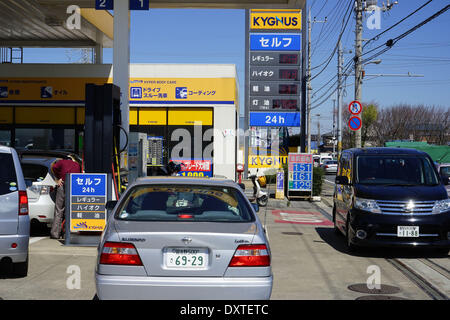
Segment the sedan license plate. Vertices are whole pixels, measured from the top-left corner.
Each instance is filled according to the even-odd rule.
[[[169,268],[184,268],[188,269],[193,268],[203,268],[207,266],[208,260],[208,253],[207,249],[201,248],[167,248],[164,253],[165,266]]]
[[[397,236],[400,237],[419,237],[419,227],[417,226],[398,226],[397,229]]]

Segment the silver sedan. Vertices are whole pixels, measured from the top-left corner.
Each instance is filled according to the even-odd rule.
[[[236,183],[221,179],[199,179],[176,177],[139,179],[126,191],[109,215],[108,222],[98,249],[98,257],[95,276],[98,299],[209,299],[270,299],[273,281],[270,248],[264,230],[253,206]]]
[[[337,160],[327,160],[321,166],[324,170],[326,175],[327,174],[336,174],[337,172]]]

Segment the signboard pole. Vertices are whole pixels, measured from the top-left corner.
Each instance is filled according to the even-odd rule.
[[[249,92],[249,35],[248,37],[249,31],[249,9],[245,9],[245,36],[246,34],[245,41],[245,72],[244,105],[244,166],[244,179],[248,179],[249,163],[248,164],[249,154],[249,103],[250,99]]]
[[[114,69],[113,80],[114,84],[120,88],[121,92],[120,106],[122,121],[122,125],[127,136],[129,133],[129,77],[130,73],[129,69],[130,57],[130,22],[129,5],[128,1],[118,0],[114,0],[114,30],[113,53],[113,71]],[[126,143],[126,135],[121,131],[120,136],[120,148],[122,149]]]

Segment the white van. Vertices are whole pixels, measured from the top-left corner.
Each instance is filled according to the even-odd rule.
[[[27,276],[28,270],[28,251],[30,231],[30,226],[28,204],[28,200],[26,186],[17,152],[13,148],[0,146],[0,244],[0,264],[12,264],[14,274],[23,277]]]

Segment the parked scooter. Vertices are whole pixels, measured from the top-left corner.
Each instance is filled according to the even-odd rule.
[[[269,197],[267,193],[263,191],[262,192],[261,186],[258,180],[257,174],[253,174],[255,175],[251,175],[248,177],[252,180],[253,186],[253,196],[259,206],[263,207],[267,206]]]

